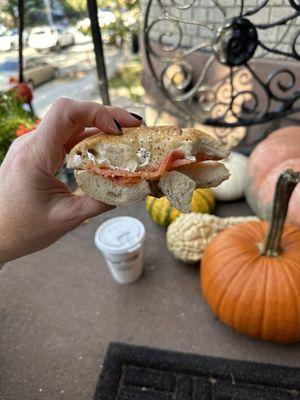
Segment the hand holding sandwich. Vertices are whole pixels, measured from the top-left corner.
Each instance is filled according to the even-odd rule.
[[[13,259],[42,249],[53,243],[66,233],[82,223],[87,218],[103,213],[111,207],[86,195],[80,196],[73,195],[63,183],[56,179],[55,175],[64,163],[66,154],[77,143],[100,130],[112,134],[121,133],[114,119],[122,126],[138,127],[142,122],[123,109],[115,107],[105,107],[93,102],[81,102],[64,99],[60,99],[54,104],[37,129],[15,140],[0,168],[0,263],[6,262]]]

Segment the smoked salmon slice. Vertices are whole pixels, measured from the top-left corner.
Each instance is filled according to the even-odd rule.
[[[204,160],[203,155],[199,154],[198,153],[194,160],[190,160],[185,158],[185,153],[181,150],[174,150],[165,157],[164,158],[159,166],[149,165],[138,170],[134,172],[118,169],[111,169],[103,167],[96,166],[91,163],[86,165],[86,168],[90,173],[103,176],[108,178],[118,184],[122,186],[127,186],[139,183],[142,180],[158,180],[165,172],[169,172],[177,168],[191,164],[198,164],[199,162]]]

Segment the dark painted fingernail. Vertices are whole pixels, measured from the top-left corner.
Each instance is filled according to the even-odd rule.
[[[144,120],[143,119],[143,117],[135,113],[131,112],[130,113],[132,116],[140,121]]]
[[[105,207],[105,211],[110,211],[116,208],[116,206],[114,205],[110,205],[106,204]]]
[[[113,119],[115,124],[119,132],[122,133],[122,128],[119,122],[114,118]]]

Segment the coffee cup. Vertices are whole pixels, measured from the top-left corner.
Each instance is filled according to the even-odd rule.
[[[95,234],[95,245],[100,250],[104,257],[112,275],[115,281],[121,284],[125,284],[130,283],[138,279],[141,275],[143,271],[143,246],[145,235],[145,229],[143,224],[138,219],[131,217],[124,216],[110,219],[99,226]]]

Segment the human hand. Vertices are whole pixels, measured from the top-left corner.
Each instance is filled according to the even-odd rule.
[[[42,249],[53,243],[69,231],[81,224],[85,219],[95,216],[113,208],[93,199],[86,195],[81,196],[72,194],[66,185],[57,179],[55,175],[64,164],[67,152],[78,142],[100,130],[113,134],[120,133],[114,119],[122,126],[139,126],[142,122],[124,110],[116,107],[105,107],[93,102],[82,102],[65,99],[60,99],[51,108],[37,128],[33,131],[16,139],[10,148],[0,168],[0,263],[5,262]]]

